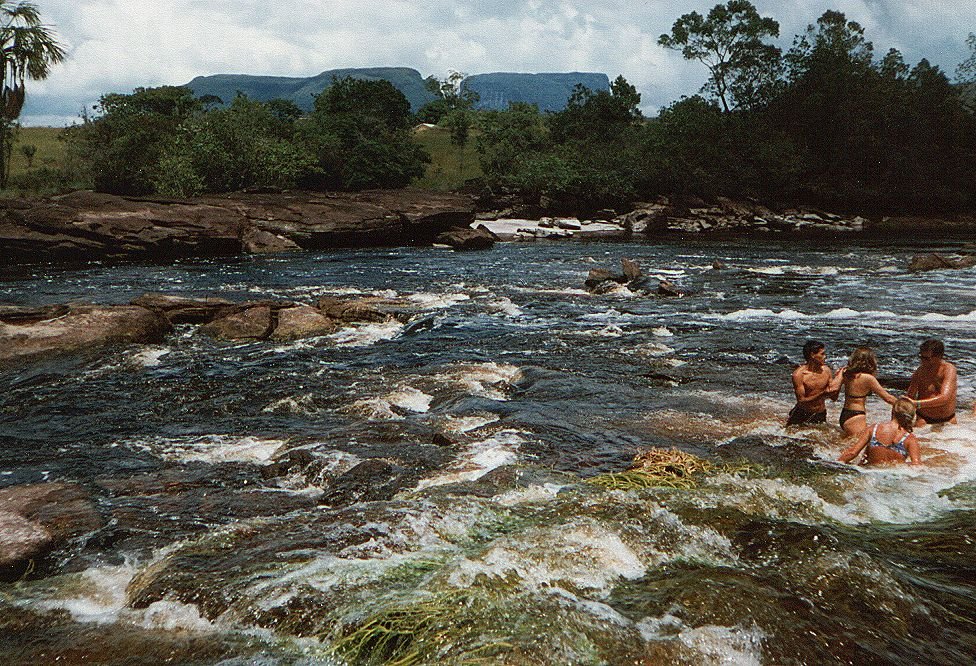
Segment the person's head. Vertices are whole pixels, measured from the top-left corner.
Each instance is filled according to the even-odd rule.
[[[855,349],[850,356],[845,373],[846,377],[853,377],[860,373],[865,373],[873,375],[877,373],[878,368],[876,356],[870,347],[863,346]]]
[[[914,401],[905,397],[901,397],[896,400],[892,407],[892,418],[905,430],[911,432],[916,418],[916,411]]]
[[[825,350],[825,344],[817,340],[809,340],[804,344],[803,351],[804,360],[808,362],[815,356]]]
[[[932,338],[922,342],[920,346],[919,356],[923,364],[938,364],[944,356],[944,345],[941,340]]]

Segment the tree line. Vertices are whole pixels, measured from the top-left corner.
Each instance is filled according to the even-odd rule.
[[[319,96],[308,114],[286,100],[259,102],[240,95],[227,105],[215,98],[196,99],[186,87],[139,88],[132,93],[103,95],[93,116],[66,131],[72,170],[97,190],[122,194],[179,196],[255,188],[356,189],[405,186],[423,174],[430,158],[411,135],[416,122],[434,122],[450,129],[451,143],[460,149],[475,140],[482,176],[469,185],[491,195],[516,195],[528,201],[573,211],[620,207],[659,195],[752,197],[771,204],[807,204],[865,212],[944,211],[973,210],[976,197],[976,35],[968,37],[969,56],[957,67],[955,81],[924,59],[910,66],[895,48],[878,57],[862,26],[836,11],[826,11],[784,50],[775,45],[780,26],[773,18],[761,16],[749,0],[728,0],[702,15],[694,11],[679,17],[658,43],[704,65],[706,75],[702,89],[645,118],[636,88],[620,76],[603,92],[577,87],[562,112],[542,113],[532,105],[514,104],[504,111],[473,111],[477,97],[464,87],[461,73],[427,81],[436,99],[412,115],[407,99],[388,82],[339,78]],[[47,62],[55,63],[64,53],[49,45]]]

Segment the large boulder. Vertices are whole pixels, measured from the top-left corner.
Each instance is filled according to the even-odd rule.
[[[272,308],[268,305],[252,306],[214,320],[202,326],[199,332],[214,338],[225,340],[265,339],[270,335],[273,326],[272,315]]]
[[[70,309],[68,305],[60,304],[55,305],[31,306],[0,305],[0,322],[11,324],[29,324],[56,318],[64,315],[68,313]]]
[[[335,331],[339,328],[339,324],[333,319],[326,316],[316,308],[304,305],[278,310],[278,323],[271,335],[271,339],[283,341],[326,335]]]
[[[71,305],[67,313],[53,319],[13,324],[0,321],[0,362],[47,353],[78,350],[124,343],[159,343],[173,328],[163,315],[142,307],[130,306]]]
[[[495,235],[482,226],[478,228],[463,228],[451,229],[437,236],[436,242],[443,244],[448,245],[455,250],[480,250],[489,249],[494,245],[495,239]]]
[[[922,255],[914,255],[910,261],[909,270],[912,272],[920,272],[932,270],[969,268],[970,267],[976,266],[976,257],[967,255],[957,259],[944,256],[938,253],[930,253]]]

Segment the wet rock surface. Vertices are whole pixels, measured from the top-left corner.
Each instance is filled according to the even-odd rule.
[[[72,539],[99,529],[104,525],[104,521],[87,491],[77,484],[65,483],[43,483],[12,486],[0,490],[0,580],[10,580],[15,579],[35,569],[33,561],[68,543]]]
[[[948,257],[938,253],[928,253],[930,254],[917,255],[913,256],[909,265],[909,271],[914,272],[920,272],[933,270],[960,269],[976,266],[976,256]]]
[[[331,334],[344,326],[409,319],[416,310],[416,305],[394,299],[344,299],[324,296],[315,306],[289,301],[256,301],[237,303],[218,298],[189,298],[157,293],[148,293],[133,300],[131,305],[68,304],[36,307],[0,306],[0,363],[33,358],[47,354],[69,352],[117,345],[159,343],[179,324],[197,324],[199,333],[220,340],[267,340],[286,341]]]
[[[143,257],[158,260],[195,256],[231,255],[345,247],[429,244],[445,230],[469,225],[475,218],[471,199],[463,195],[405,189],[342,193],[287,192],[276,194],[239,193],[174,200],[159,198],[128,198],[90,192],[77,192],[38,201],[0,200],[0,264]]]
[[[15,323],[0,321],[0,362],[48,353],[81,350],[119,344],[160,342],[173,328],[167,318],[155,311],[140,306],[109,306],[73,304],[64,306],[57,306],[52,312],[61,312],[61,308],[68,308],[63,314],[47,319],[35,321],[21,319]]]

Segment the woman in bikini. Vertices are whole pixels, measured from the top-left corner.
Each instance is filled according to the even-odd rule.
[[[884,464],[908,462],[913,465],[921,464],[919,443],[912,431],[916,416],[914,402],[907,398],[898,398],[893,406],[891,421],[876,424],[871,428],[865,428],[856,442],[842,453],[838,459],[841,462],[851,462],[866,448],[866,464]]]
[[[872,392],[889,404],[895,404],[896,398],[883,388],[875,376],[878,368],[875,353],[868,347],[859,347],[851,354],[848,365],[838,371],[838,375],[842,382],[845,396],[845,400],[838,423],[846,436],[857,436],[867,427],[866,410],[866,399]]]

